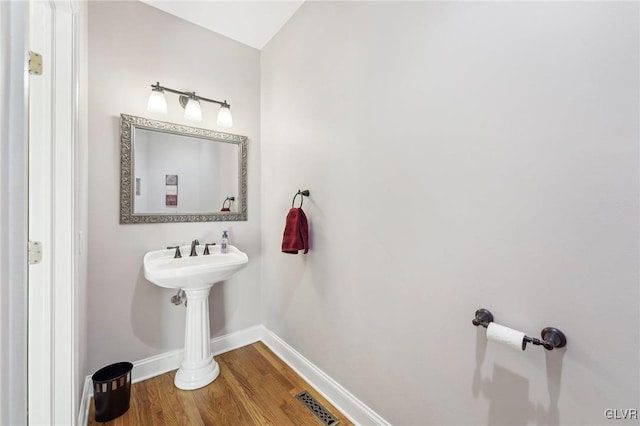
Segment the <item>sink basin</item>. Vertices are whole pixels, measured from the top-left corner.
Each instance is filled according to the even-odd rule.
[[[186,297],[185,347],[183,361],[174,378],[174,385],[180,389],[189,390],[203,387],[215,380],[219,374],[219,367],[210,350],[209,307],[209,295],[211,287],[216,283],[225,280],[248,264],[248,256],[233,246],[228,245],[228,253],[220,253],[220,246],[209,246],[210,255],[203,255],[204,249],[201,245],[196,248],[197,256],[189,256],[191,248],[187,245],[180,248],[183,258],[174,259],[175,249],[167,249],[151,251],[144,256],[143,265],[145,279],[161,287],[184,290]]]
[[[219,246],[209,246],[210,255],[203,255],[204,247],[197,246],[198,256],[189,257],[190,245],[180,247],[183,258],[174,259],[175,249],[165,249],[148,252],[144,257],[144,274],[146,279],[161,287],[179,289],[184,289],[208,287],[218,282],[225,280],[248,264],[248,256],[233,246],[228,245],[228,253],[221,253]]]

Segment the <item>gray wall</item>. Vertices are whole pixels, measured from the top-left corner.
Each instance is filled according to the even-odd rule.
[[[263,314],[265,325],[393,424],[510,424],[586,425],[606,423],[605,408],[639,408],[638,163],[638,5],[633,3],[471,3],[307,2],[261,53],[263,200]],[[484,331],[470,325],[475,309],[483,306],[493,311],[497,322],[538,336],[542,328],[553,324],[569,336],[567,349],[548,352],[532,346],[523,353],[486,343]],[[307,256],[289,256],[279,251],[284,219],[296,189],[310,189],[312,195],[304,204],[311,227],[311,251]]]
[[[142,258],[147,251],[199,239],[203,241],[219,241],[223,229],[230,229],[230,244],[235,244],[249,255],[249,266],[231,279],[213,287],[210,299],[212,338],[260,323],[260,150],[259,51],[186,22],[139,2],[89,2],[89,207],[88,344],[88,374],[109,363],[125,359],[134,361],[183,346],[185,309],[170,303],[171,291],[161,289],[143,279]],[[119,225],[119,114],[124,113],[188,125],[175,95],[166,94],[169,110],[168,116],[152,114],[145,110],[151,84],[156,82],[180,90],[194,90],[205,97],[228,100],[233,109],[234,123],[231,132],[248,136],[249,163],[248,178],[248,222],[129,225]],[[215,105],[202,103],[204,121],[196,126],[226,131],[215,124],[217,109]]]

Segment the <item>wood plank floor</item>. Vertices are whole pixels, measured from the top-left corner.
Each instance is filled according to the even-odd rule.
[[[95,421],[93,401],[90,405],[89,425],[112,425],[116,426],[145,425],[300,425],[314,426],[323,424],[294,396],[305,389],[338,420],[340,426],[353,425],[350,421],[323,398],[309,385],[261,342],[258,342],[214,357],[220,366],[220,374],[214,382],[203,388],[190,391],[178,390],[173,383],[175,371],[132,385],[130,409],[122,416],[110,422],[100,424]]]

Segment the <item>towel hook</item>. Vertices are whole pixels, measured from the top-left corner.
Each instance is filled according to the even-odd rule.
[[[294,197],[292,201],[292,208],[294,208],[295,201],[298,195],[302,196],[301,197],[301,200],[299,208],[301,208],[303,204],[304,197],[306,196],[307,198],[310,194],[310,191],[308,190],[298,190]]]
[[[221,211],[230,211],[231,206],[233,201],[235,201],[235,197],[228,197],[223,201],[223,205]],[[226,206],[227,200],[229,203],[228,207]]]

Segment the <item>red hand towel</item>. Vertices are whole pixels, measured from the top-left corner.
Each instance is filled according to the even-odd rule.
[[[305,255],[309,250],[308,240],[308,222],[305,214],[301,208],[291,208],[288,213],[282,242],[282,252],[293,254],[297,254],[299,250],[305,249],[304,250]]]

